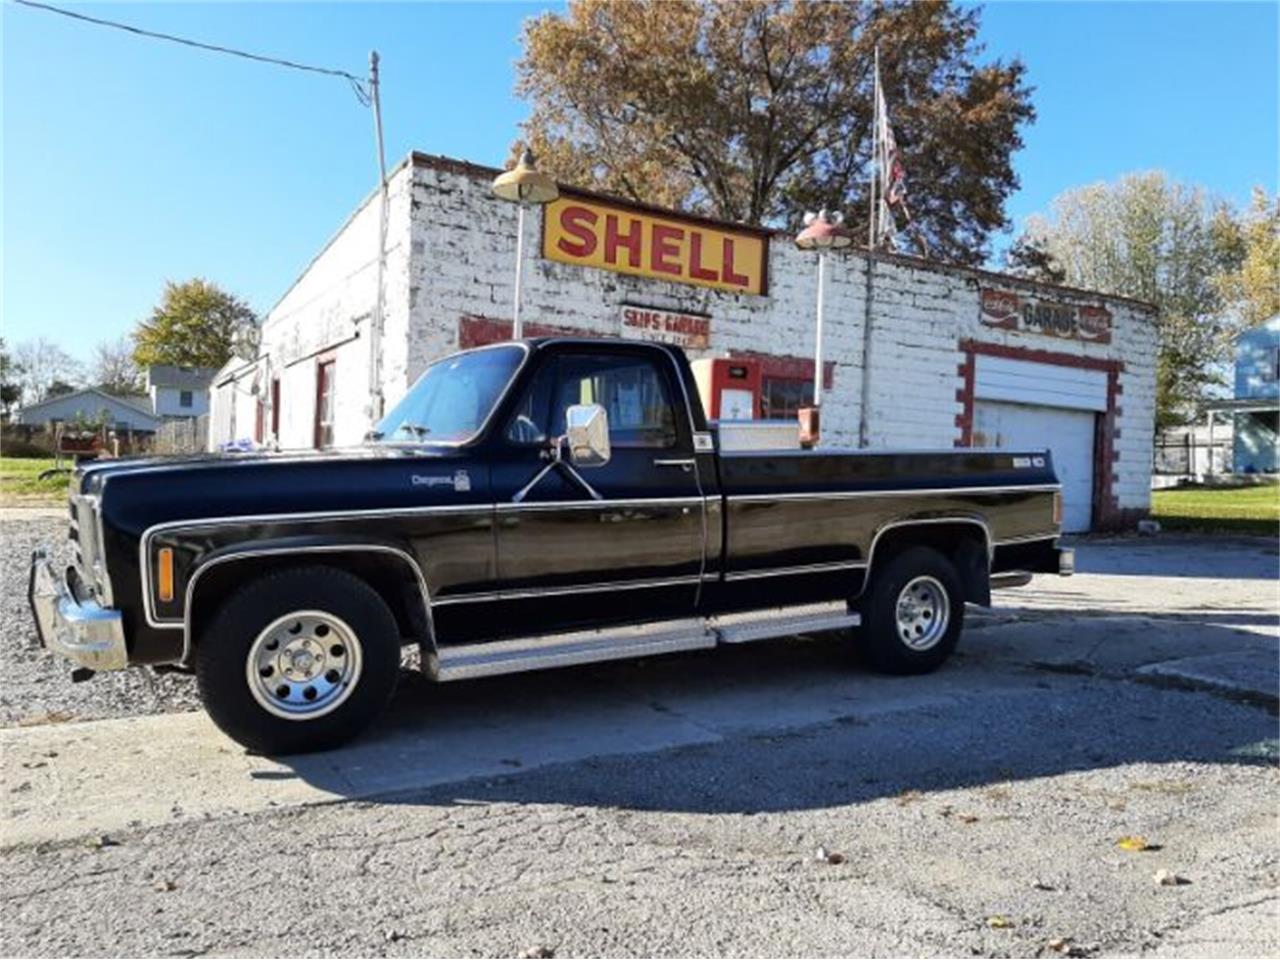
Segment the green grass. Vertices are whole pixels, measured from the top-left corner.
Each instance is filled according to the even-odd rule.
[[[67,473],[60,473],[42,480],[39,473],[53,468],[56,462],[51,458],[45,459],[0,457],[0,503],[7,505],[34,505],[46,503],[59,503],[66,499],[69,477]]]
[[[1165,529],[1241,533],[1275,536],[1280,532],[1280,485],[1266,484],[1240,487],[1213,487],[1191,486],[1155,491],[1152,496],[1152,514]]]

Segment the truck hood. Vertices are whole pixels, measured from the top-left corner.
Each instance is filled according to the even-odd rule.
[[[249,466],[280,466],[292,464],[367,462],[391,459],[426,459],[457,458],[460,453],[459,448],[449,446],[369,444],[362,446],[321,450],[263,450],[247,452],[205,453],[185,456],[143,457],[98,460],[78,467],[75,472],[76,486],[83,493],[98,494],[108,479],[139,473],[168,475],[172,479],[212,470],[219,471]]]
[[[99,496],[106,526],[136,535],[149,526],[174,521],[233,517],[266,519],[285,515],[324,514],[489,503],[488,469],[470,450],[456,447],[381,447],[372,445],[348,450],[213,455],[181,458],[149,458],[91,465],[78,474],[83,492]]]

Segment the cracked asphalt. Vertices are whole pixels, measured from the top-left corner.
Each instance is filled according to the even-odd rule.
[[[1276,544],[1258,541],[1100,540],[1083,543],[1076,579],[1039,578],[972,621],[959,657],[932,678],[880,678],[844,664],[839,636],[440,687],[407,682],[387,720],[360,750],[412,766],[415,754],[384,747],[438,735],[460,759],[458,778],[386,797],[304,805],[259,805],[251,780],[241,784],[242,810],[203,813],[194,797],[171,820],[54,841],[0,843],[0,952],[6,955],[767,956],[1280,956],[1280,773],[1275,707],[1150,682],[1139,670],[1155,662],[1225,652],[1275,657],[1277,632]],[[626,716],[682,723],[701,739],[624,741],[595,731],[621,700],[639,706]],[[486,738],[505,734],[510,756],[480,775],[465,776],[469,725],[487,719]],[[539,762],[538,741],[557,737],[557,710],[583,743],[564,762]],[[34,780],[6,765],[8,803],[28,803]],[[157,771],[138,769],[137,794],[167,782]],[[1124,837],[1143,837],[1142,851],[1117,846]],[[1157,885],[1161,870],[1183,882]]]

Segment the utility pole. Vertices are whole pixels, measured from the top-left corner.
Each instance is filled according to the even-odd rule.
[[[388,190],[380,99],[379,58],[377,51],[373,49],[370,53],[370,99],[374,118],[379,176],[379,199],[375,293],[369,333],[369,407],[370,429],[382,418],[384,402],[381,361],[385,294],[384,282],[388,210]]]

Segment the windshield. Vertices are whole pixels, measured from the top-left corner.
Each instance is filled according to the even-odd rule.
[[[369,439],[386,443],[421,442],[461,443],[474,436],[485,422],[524,356],[524,348],[515,344],[451,356],[430,366],[396,405],[377,425]]]

